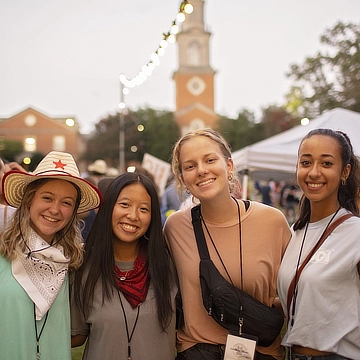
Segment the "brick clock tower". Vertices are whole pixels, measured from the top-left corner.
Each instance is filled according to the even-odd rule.
[[[179,64],[178,70],[174,72],[173,76],[176,86],[176,103],[175,120],[179,127],[182,135],[192,130],[208,127],[216,127],[218,116],[214,111],[214,78],[215,72],[211,67],[209,61],[209,46],[210,32],[205,30],[204,21],[204,0],[191,0],[194,10],[191,14],[187,15],[177,36]]]

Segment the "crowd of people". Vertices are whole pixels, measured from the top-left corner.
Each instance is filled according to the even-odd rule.
[[[0,359],[5,360],[71,360],[71,347],[83,346],[83,359],[158,360],[226,360],[230,359],[281,360],[360,360],[360,229],[359,209],[360,167],[347,134],[329,129],[317,129],[308,133],[299,144],[295,183],[254,183],[260,199],[241,199],[240,183],[229,145],[220,133],[209,128],[188,132],[174,144],[171,160],[172,176],[162,198],[152,176],[141,169],[121,174],[110,170],[102,159],[89,165],[87,177],[81,176],[72,154],[54,151],[46,155],[31,174],[18,164],[0,160],[0,298]],[[212,291],[210,305],[205,298],[204,282],[198,223],[211,262],[226,282],[246,293],[250,301],[274,310],[283,323],[270,344],[263,345],[260,333],[245,333],[247,323],[260,324],[259,315],[244,307],[218,308],[219,288]],[[230,311],[234,314],[235,322],[230,329],[229,324],[233,319],[225,318]]]
[[[284,214],[288,221],[291,226],[295,220],[298,211],[300,198],[302,191],[296,183],[295,179],[292,181],[280,181],[278,182],[271,179],[268,181],[255,180],[254,183],[252,194],[253,199],[257,201],[261,202],[267,205],[276,207],[280,209]]]

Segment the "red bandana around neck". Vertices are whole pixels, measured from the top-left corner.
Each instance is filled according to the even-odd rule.
[[[127,271],[121,271],[115,264],[115,276],[116,282],[119,288],[124,295],[124,296],[133,308],[136,308],[140,303],[144,302],[148,291],[150,279],[147,263],[146,254],[146,246],[142,245],[139,250],[139,253],[134,263],[134,269]]]

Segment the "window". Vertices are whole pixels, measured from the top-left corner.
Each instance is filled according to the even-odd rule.
[[[24,144],[24,150],[27,151],[32,152],[36,151],[36,139],[33,137],[29,137],[25,139]]]
[[[54,136],[53,139],[53,150],[60,151],[65,151],[65,137],[63,136]]]
[[[188,45],[188,53],[189,65],[194,66],[199,66],[200,64],[200,46],[198,42],[194,41]]]

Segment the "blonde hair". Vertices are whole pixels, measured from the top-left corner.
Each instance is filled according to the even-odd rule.
[[[216,131],[210,128],[206,128],[189,132],[179,139],[175,144],[173,148],[172,155],[172,171],[175,177],[176,182],[176,186],[179,196],[182,196],[182,194],[186,189],[186,188],[181,179],[182,173],[180,158],[181,149],[184,143],[189,140],[196,137],[203,136],[208,138],[218,144],[222,154],[225,160],[227,161],[232,158],[231,148],[227,141]],[[232,192],[235,187],[238,187],[239,182],[239,178],[236,170],[234,165],[233,173],[231,179],[229,179],[229,184],[230,192]]]
[[[46,178],[37,180],[31,183],[26,187],[20,207],[15,212],[8,227],[0,234],[0,254],[9,260],[15,260],[18,250],[22,252],[26,251],[26,244],[24,240],[29,237],[31,226],[30,214],[29,210],[31,203],[36,191],[46,182],[51,181],[51,179]],[[62,245],[66,257],[70,259],[69,266],[69,270],[75,270],[82,264],[83,256],[83,248],[81,231],[80,226],[80,221],[76,213],[78,207],[80,202],[80,190],[77,188],[78,196],[77,203],[73,213],[73,217],[66,226],[55,234],[54,240],[54,244],[58,243]]]

